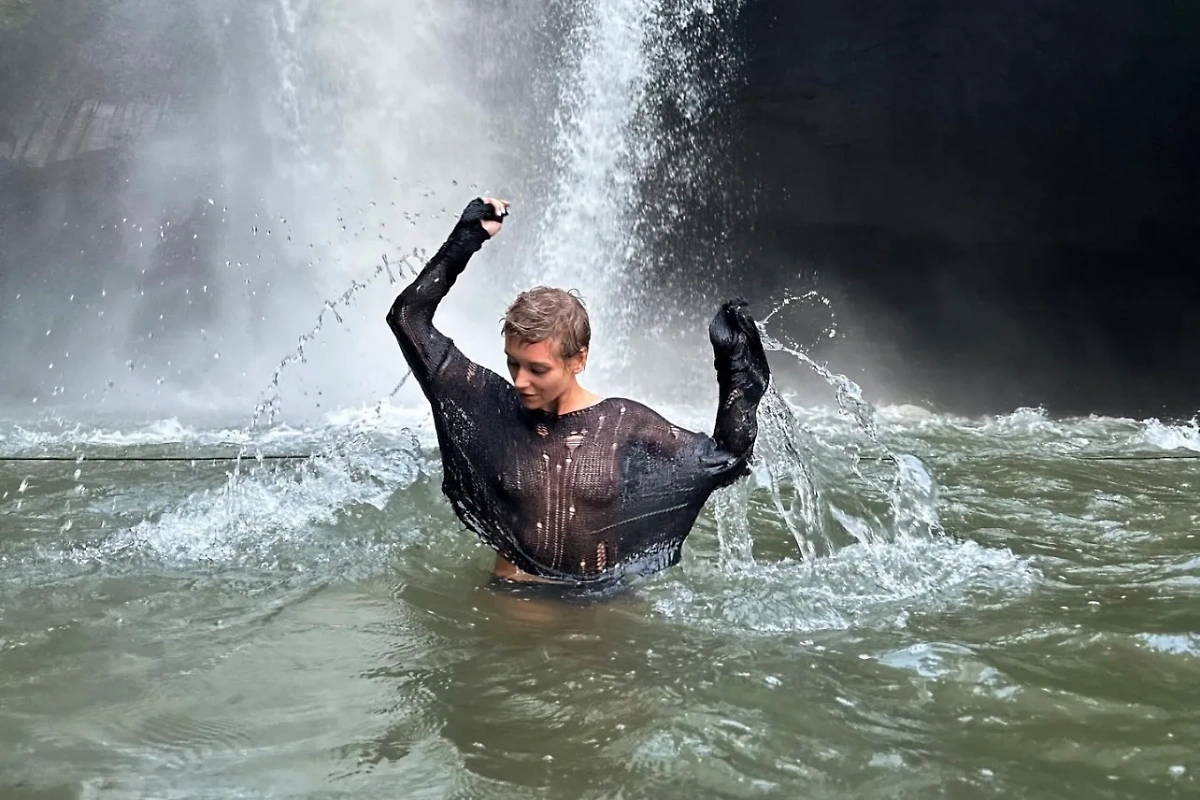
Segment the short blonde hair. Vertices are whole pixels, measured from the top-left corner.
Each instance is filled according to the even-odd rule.
[[[589,346],[591,334],[590,320],[582,299],[576,292],[542,286],[538,286],[519,294],[507,310],[503,321],[501,333],[505,338],[514,337],[519,341],[532,344],[549,339],[558,339],[561,355],[564,360],[574,357]]]

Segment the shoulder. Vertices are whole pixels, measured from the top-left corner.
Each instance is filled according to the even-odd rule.
[[[660,430],[667,433],[690,433],[669,420],[657,411],[642,403],[634,400],[622,397],[609,397],[602,402],[607,408],[613,410],[622,417],[626,424],[640,430]]]
[[[616,413],[633,417],[651,417],[662,418],[658,413],[649,407],[637,401],[623,397],[605,397],[597,406]]]
[[[698,446],[705,437],[675,424],[653,409],[639,402],[616,396],[605,401],[606,406],[619,416],[615,429],[617,439],[638,452],[669,458],[676,458]]]
[[[506,401],[517,402],[517,396],[512,384],[497,373],[470,359],[454,344],[453,340],[448,340],[446,356],[437,370],[437,376],[443,389],[460,393],[464,396],[481,399],[485,397],[502,398]]]

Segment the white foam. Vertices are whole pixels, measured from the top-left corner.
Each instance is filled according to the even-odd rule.
[[[219,490],[196,492],[171,510],[145,520],[98,543],[71,551],[71,560],[152,559],[174,564],[198,562],[244,564],[273,568],[285,566],[307,570],[314,561],[331,561],[339,550],[352,549],[344,554],[347,563],[363,564],[362,552],[372,548],[364,543],[328,539],[318,528],[337,524],[341,513],[354,506],[363,505],[382,510],[395,492],[409,486],[431,465],[423,455],[411,449],[379,451],[369,442],[352,440],[328,447],[319,456],[301,464],[284,467],[248,467],[244,473],[232,475]],[[304,550],[318,547],[319,555]],[[396,531],[396,542],[405,532]]]
[[[1156,419],[1148,420],[1140,431],[1129,439],[1132,446],[1141,445],[1156,449],[1168,451],[1182,450],[1200,452],[1200,430],[1197,419],[1193,418],[1189,423],[1182,425],[1165,424]]]
[[[186,425],[174,417],[123,430],[86,426],[81,423],[61,423],[56,430],[37,430],[15,425],[8,436],[1,439],[8,453],[35,451],[52,454],[64,451],[75,453],[84,448],[132,448],[149,446],[178,445],[182,448],[198,446],[235,446],[253,443],[263,446],[295,443],[312,438],[312,431],[283,425],[252,437],[245,429],[228,428],[205,430]]]
[[[1161,653],[1196,657],[1200,657],[1200,635],[1194,634],[1150,634],[1139,634],[1136,638],[1146,647]]]
[[[838,630],[860,627],[904,626],[912,608],[934,609],[1008,601],[1014,594],[1028,592],[1041,578],[1039,570],[1007,549],[989,549],[970,541],[907,538],[895,541],[851,545],[825,557],[802,562],[787,561],[771,564],[755,564],[734,572],[721,572],[703,564],[690,566],[696,577],[665,576],[648,590],[659,613],[694,624],[763,632]]]

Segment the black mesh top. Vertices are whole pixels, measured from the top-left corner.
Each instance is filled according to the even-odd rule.
[[[611,580],[628,573],[650,573],[678,563],[683,543],[711,492],[747,474],[757,431],[756,412],[769,380],[769,369],[757,329],[742,300],[725,303],[709,326],[719,386],[719,404],[713,436],[685,431],[638,402],[612,397],[585,409],[559,415],[524,409],[511,382],[469,360],[452,341],[432,326],[435,311],[473,255],[489,237],[479,221],[493,216],[491,206],[477,199],[469,205],[450,236],[415,280],[398,295],[386,319],[431,406],[444,469],[443,490],[461,521],[496,551],[526,573],[559,581],[588,584]]]

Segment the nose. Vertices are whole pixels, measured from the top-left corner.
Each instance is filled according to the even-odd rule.
[[[519,370],[514,378],[514,387],[520,391],[524,391],[530,387],[530,383],[528,375],[524,370]]]

